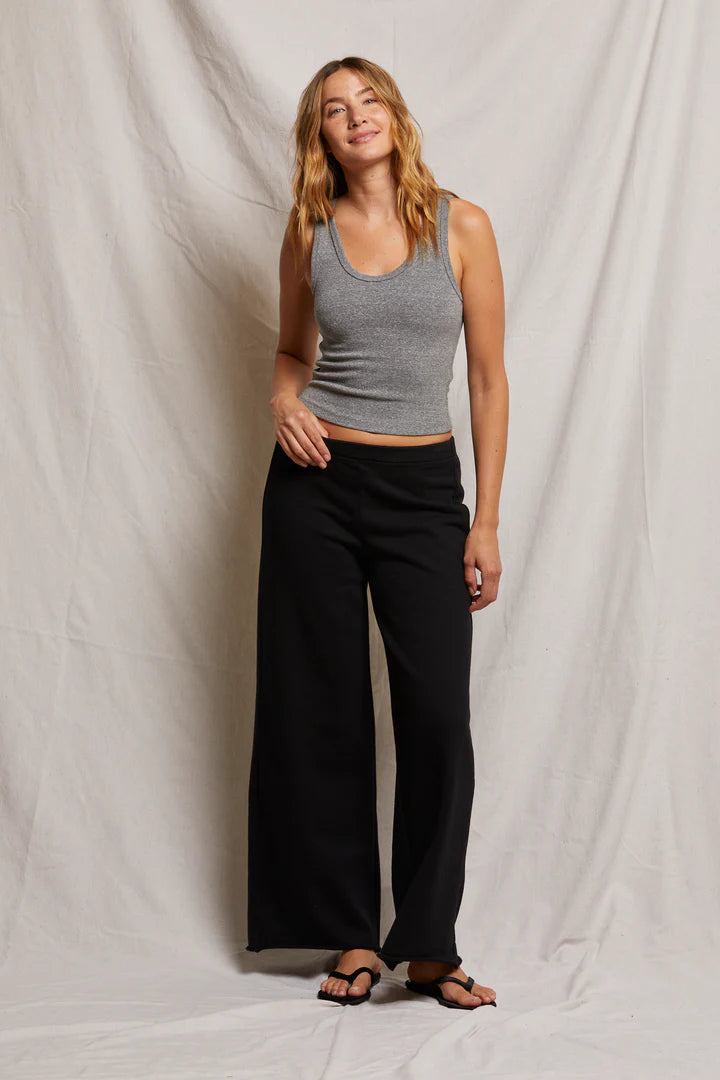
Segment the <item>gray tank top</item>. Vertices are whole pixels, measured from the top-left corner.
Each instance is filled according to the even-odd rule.
[[[371,276],[352,268],[345,254],[334,217],[315,225],[310,268],[316,320],[321,334],[320,352],[312,378],[299,397],[317,416],[340,425],[380,433],[404,435],[438,434],[452,429],[447,400],[454,359],[463,322],[463,298],[453,272],[448,245],[448,198],[442,195],[438,198],[438,257],[431,247],[421,263],[417,241],[412,255],[391,272]]]

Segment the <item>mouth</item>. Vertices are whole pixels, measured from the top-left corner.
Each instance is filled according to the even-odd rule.
[[[374,130],[372,131],[365,132],[360,135],[354,137],[349,140],[350,143],[364,143],[370,141],[378,132]]]

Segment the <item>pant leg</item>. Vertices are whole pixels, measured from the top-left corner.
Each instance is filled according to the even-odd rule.
[[[461,965],[455,939],[455,923],[464,889],[464,868],[474,790],[474,757],[470,726],[469,688],[473,621],[463,567],[464,546],[470,524],[461,484],[459,460],[453,450],[453,457],[381,468],[375,473],[374,498],[365,498],[364,534],[370,546],[368,568],[373,607],[386,649],[397,763],[392,852],[392,887],[396,917],[378,954],[392,968],[406,960],[436,960]]]
[[[258,588],[257,671],[254,735],[249,788],[248,847],[248,950],[292,947],[340,950],[355,947],[379,947],[380,880],[376,809],[375,733],[368,636],[367,578],[355,529],[356,505],[352,464],[332,459],[326,468],[296,465],[276,443],[267,479],[262,508],[262,542]]]

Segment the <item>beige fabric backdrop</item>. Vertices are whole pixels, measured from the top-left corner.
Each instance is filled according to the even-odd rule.
[[[3,527],[0,531],[1,817],[0,989],[5,1009],[0,1062],[12,1079],[127,1077],[459,1077],[711,1077],[717,1053],[718,863],[718,372],[718,6],[710,0],[401,3],[262,5],[216,0],[5,0],[2,6],[0,309]],[[495,229],[505,277],[511,416],[499,535],[504,570],[498,602],[475,616],[472,700],[477,786],[458,941],[466,970],[498,991],[498,1008],[453,1013],[404,992],[405,968],[386,971],[370,1005],[347,1011],[313,997],[332,954],[244,953],[247,784],[254,690],[256,581],[262,489],[275,435],[267,405],[277,328],[278,256],[290,195],[287,137],[300,91],[322,62],[350,53],[368,56],[392,71],[424,133],[425,156],[439,183],[487,209]],[[373,626],[384,868],[388,871],[393,760],[384,656]],[[470,509],[474,491],[463,339],[450,401]],[[386,872],[383,926],[393,916]]]

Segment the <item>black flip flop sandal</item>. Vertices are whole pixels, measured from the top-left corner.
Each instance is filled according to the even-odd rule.
[[[470,994],[475,980],[470,976],[464,981],[452,976],[441,976],[426,982],[418,982],[408,979],[405,983],[406,988],[413,992],[435,998],[441,1005],[451,1008],[469,1010],[473,1010],[487,1004],[496,1006],[496,1001],[482,1002],[478,1005],[465,1005],[446,999],[443,994],[439,984],[451,981],[457,983]]]
[[[362,1003],[368,1000],[371,995],[371,988],[375,986],[379,981],[381,977],[381,972],[375,972],[370,968],[366,966],[360,966],[350,976],[346,973],[335,970],[330,971],[328,977],[335,977],[347,980],[350,986],[357,976],[363,972],[368,972],[371,976],[371,987],[363,995],[340,995],[334,994],[321,990],[317,991],[317,998],[332,1001],[342,1005],[354,1005]]]

